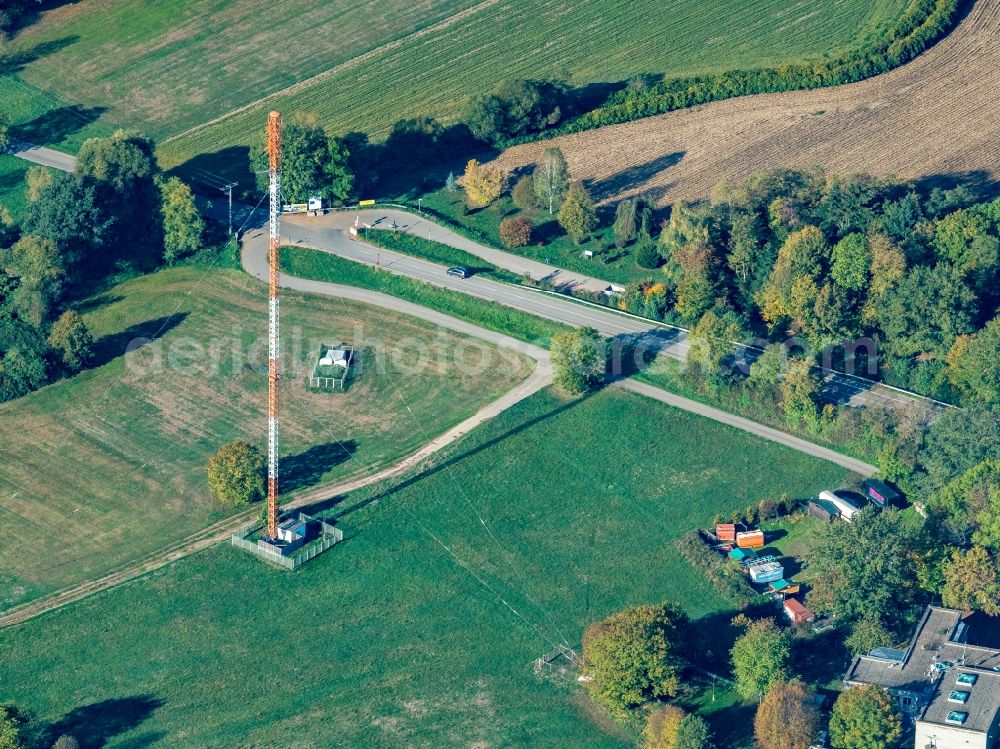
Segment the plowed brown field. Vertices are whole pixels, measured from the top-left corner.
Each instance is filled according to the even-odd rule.
[[[1000,179],[1000,0],[978,0],[948,37],[911,63],[879,77],[834,88],[743,97],[513,148],[502,153],[494,162],[509,170],[535,161],[544,147],[554,143],[563,149],[573,177],[587,180],[599,200],[607,201],[642,193],[659,204],[706,197],[719,179],[743,177],[756,170],[780,166],[804,167],[818,164],[836,173],[866,172],[910,178],[941,175],[970,176],[989,181]]]

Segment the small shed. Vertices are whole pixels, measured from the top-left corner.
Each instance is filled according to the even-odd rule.
[[[784,570],[782,564],[775,562],[754,563],[748,566],[748,573],[752,582],[757,584],[770,583],[782,579]]]
[[[769,589],[771,592],[780,594],[783,596],[791,595],[800,592],[800,586],[798,583],[782,578],[770,584]]]
[[[840,511],[834,504],[822,499],[812,499],[807,504],[807,509],[809,514],[825,522],[831,522],[840,516]]]
[[[736,545],[740,548],[762,548],[765,544],[765,538],[763,530],[754,530],[752,531],[739,532],[735,534]]]
[[[862,491],[864,495],[870,502],[878,507],[883,508],[894,505],[898,505],[902,499],[902,495],[892,487],[883,482],[876,479],[867,479],[862,484]]]
[[[745,566],[755,560],[757,556],[755,552],[751,549],[734,548],[728,553],[728,557],[733,560],[738,562],[741,566]]]
[[[792,623],[797,624],[815,621],[815,615],[795,598],[786,598],[783,603],[783,611]]]
[[[719,523],[716,527],[716,536],[721,541],[734,541],[736,537],[736,528],[735,524],[729,523]]]
[[[307,522],[297,517],[292,517],[280,522],[277,528],[278,539],[289,543],[304,540],[307,532],[306,528]]]

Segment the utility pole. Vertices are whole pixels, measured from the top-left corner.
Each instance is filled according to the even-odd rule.
[[[228,183],[223,187],[218,188],[223,192],[226,193],[228,198],[228,236],[232,237],[233,233],[232,206],[232,191],[234,187],[238,185],[238,182],[231,182],[233,183]]]

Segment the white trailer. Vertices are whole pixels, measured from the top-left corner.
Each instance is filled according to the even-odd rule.
[[[840,517],[847,522],[851,522],[854,515],[859,512],[862,508],[850,499],[839,495],[833,491],[824,491],[819,494],[819,499],[824,500],[835,506],[840,514]]]

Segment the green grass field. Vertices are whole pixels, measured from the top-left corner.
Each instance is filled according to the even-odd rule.
[[[718,621],[720,598],[672,548],[678,534],[764,497],[804,496],[848,478],[842,469],[626,392],[610,389],[583,400],[569,402],[545,390],[485,425],[396,488],[374,487],[346,498],[323,512],[340,517],[349,539],[294,574],[276,571],[229,546],[219,546],[116,589],[0,633],[5,696],[66,727],[88,720],[105,748],[202,746],[391,747],[628,747],[632,741],[600,716],[573,682],[538,682],[530,664],[563,635],[576,646],[587,623],[628,605],[666,600],[678,601],[695,618]],[[694,699],[725,737],[749,712],[722,688],[715,703],[706,689]]]
[[[0,433],[4,434],[4,459],[0,469],[0,517],[5,531],[0,541],[0,609],[98,575],[200,529],[229,514],[209,496],[203,470],[208,456],[226,441],[242,437],[262,446],[266,441],[266,291],[260,283],[238,272],[191,267],[163,271],[113,287],[91,302],[86,318],[97,340],[98,367],[0,407]],[[470,341],[416,320],[367,306],[288,293],[282,303],[285,373],[282,391],[285,493],[386,466],[468,416],[528,375],[531,365],[526,358],[488,347],[481,374],[458,367],[458,345]],[[307,393],[305,385],[320,343],[332,344],[352,341],[359,350],[362,369],[346,393]],[[159,341],[124,358],[125,348],[137,337],[153,338],[160,331]]]
[[[66,101],[90,108],[106,108],[104,119],[136,127],[159,139],[185,131],[375,49],[382,49],[359,62],[161,148],[164,165],[170,168],[200,153],[210,153],[256,141],[268,109],[316,114],[333,132],[360,130],[383,136],[394,121],[426,114],[453,121],[467,96],[490,88],[502,77],[565,77],[573,86],[620,82],[638,75],[681,75],[818,58],[854,44],[890,23],[901,11],[905,0],[836,0],[742,3],[732,1],[630,0],[611,14],[600,0],[501,0],[476,4],[474,11],[425,33],[414,34],[475,5],[470,1],[432,0],[396,7],[389,13],[371,1],[317,4],[296,0],[272,8],[259,0],[244,4],[229,0],[129,0],[89,0],[53,12],[15,39],[15,47],[27,56],[19,75]]]

